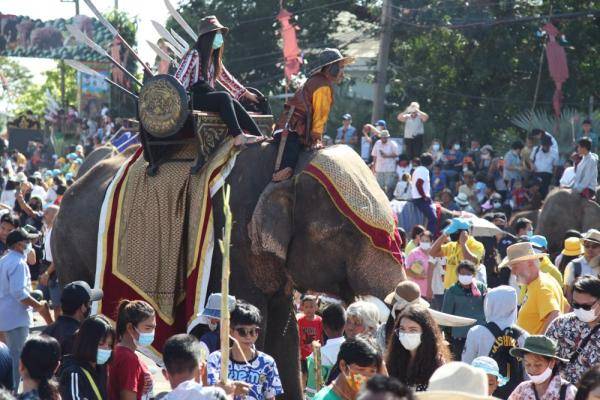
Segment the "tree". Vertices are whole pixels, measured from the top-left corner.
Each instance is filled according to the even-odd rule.
[[[61,104],[63,100],[61,88],[61,74],[64,73],[65,82],[64,103],[66,106],[71,105],[75,105],[77,100],[77,86],[76,71],[66,65],[63,61],[59,61],[56,68],[43,73],[46,81],[42,84],[33,84],[29,83],[27,89],[23,91],[16,100],[17,110],[19,112],[30,110],[37,115],[44,115],[47,107],[46,100],[47,91],[57,103]]]
[[[425,8],[420,1],[402,1],[402,9],[397,6],[395,39],[391,56],[393,71],[391,79],[391,90],[388,100],[406,106],[409,102],[417,99],[431,116],[429,133],[445,140],[476,138],[496,144],[503,144],[519,133],[511,123],[511,117],[522,111],[531,109],[535,90],[542,44],[534,33],[546,22],[542,19],[518,20],[550,13],[550,6],[534,7],[523,1],[474,1],[467,7],[463,1],[437,0]],[[600,82],[593,78],[600,65],[593,45],[600,32],[600,28],[594,18],[561,18],[554,22],[571,44],[567,49],[570,77],[563,88],[565,106],[585,109],[589,96],[598,94]],[[554,86],[548,74],[547,63],[544,55],[537,106],[550,109]],[[556,1],[552,11],[555,15],[598,8],[598,2],[592,1],[584,7],[575,0]]]
[[[114,26],[126,42],[135,49],[137,42],[136,38],[137,32],[137,19],[130,16],[126,13],[118,10],[114,10],[106,15],[107,20]],[[127,117],[136,117],[136,103],[127,95],[115,87],[110,86],[111,112],[114,116]],[[125,63],[126,69],[136,75],[138,68],[137,62],[131,54],[127,54],[126,50],[122,46],[121,51],[121,58]],[[131,83],[127,80],[124,87],[131,88]]]
[[[22,95],[30,85],[32,76],[31,72],[17,62],[7,57],[0,57],[0,102],[1,106],[0,113],[7,115],[14,107],[15,99]],[[0,133],[4,130],[6,121],[4,117],[0,121]]]

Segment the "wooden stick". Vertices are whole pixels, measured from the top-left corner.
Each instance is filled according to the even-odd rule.
[[[225,225],[223,229],[223,239],[218,241],[222,255],[221,303],[220,336],[221,354],[220,383],[226,386],[228,379],[228,369],[230,348],[229,343],[230,319],[228,300],[229,294],[230,260],[231,233],[232,227],[232,215],[229,203],[230,195],[230,185],[225,185],[223,189],[223,207],[225,219]]]

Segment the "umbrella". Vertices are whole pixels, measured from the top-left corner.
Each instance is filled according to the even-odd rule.
[[[481,218],[469,213],[463,213],[460,218],[461,219],[470,223],[471,223],[471,234],[476,237],[488,237],[495,236],[498,234],[504,234],[504,231],[491,222],[485,219]]]

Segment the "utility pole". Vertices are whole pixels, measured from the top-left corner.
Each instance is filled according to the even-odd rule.
[[[74,0],[75,6],[75,14],[78,15],[80,14],[79,0]]]
[[[118,0],[114,0],[114,9],[117,10],[118,10],[119,6],[119,2]]]
[[[372,122],[382,118],[384,113],[385,94],[385,90],[387,82],[387,72],[389,61],[389,54],[391,42],[392,24],[391,26],[392,0],[383,0],[381,19],[381,27],[379,49],[375,79],[375,87],[373,100],[372,117]]]

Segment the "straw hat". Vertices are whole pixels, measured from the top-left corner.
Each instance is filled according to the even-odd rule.
[[[526,338],[522,348],[512,348],[509,352],[511,356],[518,358],[523,358],[526,353],[534,354],[564,362],[569,362],[569,360],[556,356],[557,349],[557,345],[555,341],[543,335],[533,335]]]
[[[428,391],[416,393],[416,398],[420,400],[468,400],[495,399],[487,394],[488,390],[488,381],[486,373],[482,370],[471,366],[462,362],[450,362],[440,367],[434,372],[429,381]]]
[[[509,266],[515,263],[523,261],[534,260],[540,260],[548,254],[544,253],[536,253],[533,248],[532,244],[528,242],[521,243],[517,243],[512,245],[507,248],[507,257]]]
[[[462,192],[460,192],[455,198],[454,196],[454,201],[459,205],[464,206],[469,205],[468,197],[466,193]]]
[[[340,51],[340,50],[333,48],[324,48],[318,56],[313,67],[310,72],[310,76],[311,75],[319,71],[324,67],[333,64],[337,62],[342,62],[343,65],[351,64],[355,61],[355,57],[344,57]]]
[[[571,237],[564,240],[564,249],[560,252],[565,256],[579,256],[583,254],[584,250],[581,239],[575,237]]]
[[[583,238],[583,242],[588,241],[593,242],[596,244],[600,244],[600,231],[596,229],[590,229],[584,234]]]
[[[389,138],[390,136],[390,134],[388,130],[382,130],[379,136],[382,138]]]
[[[217,31],[222,31],[225,35],[230,29],[221,24],[218,20],[216,16],[211,15],[205,17],[200,20],[197,35],[199,37],[210,32]]]

